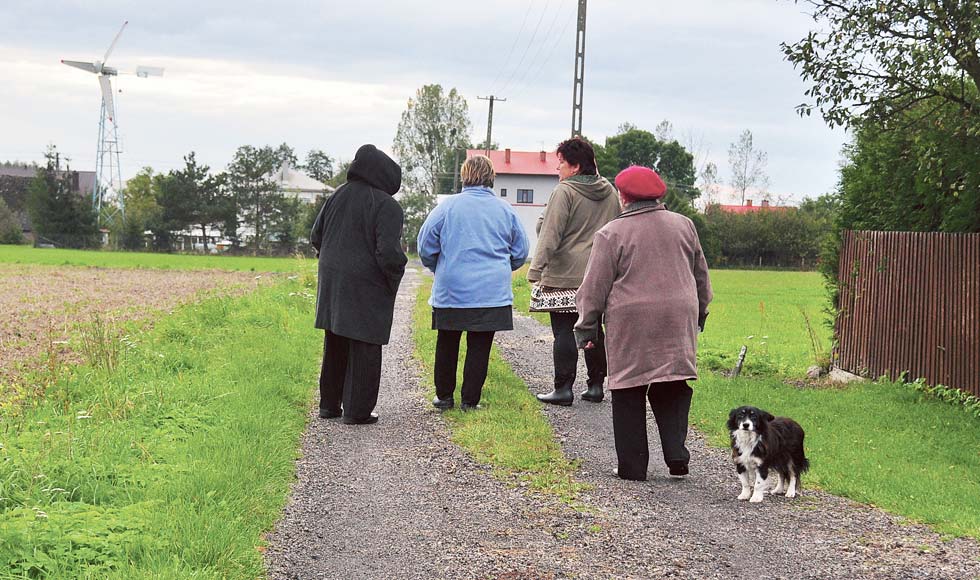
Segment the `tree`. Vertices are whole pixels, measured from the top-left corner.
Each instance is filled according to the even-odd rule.
[[[821,32],[811,32],[797,43],[781,45],[786,58],[798,68],[810,87],[805,93],[812,100],[796,107],[801,115],[810,115],[816,108],[830,126],[850,126],[860,120],[884,121],[913,108],[919,103],[928,101],[932,106],[918,112],[929,117],[931,107],[952,106],[974,121],[980,116],[980,53],[980,3],[976,0],[894,0],[873,2],[868,0],[806,0],[814,7],[813,18]]]
[[[97,245],[99,233],[96,212],[93,207],[90,196],[76,190],[74,184],[77,174],[73,174],[70,169],[60,170],[57,151],[51,146],[45,154],[46,165],[38,170],[28,189],[28,210],[36,237],[39,241],[46,240],[60,246],[75,248],[93,247]]]
[[[148,230],[154,230],[161,214],[162,209],[157,202],[158,190],[157,186],[159,182],[151,167],[145,167],[136,175],[127,181],[122,193],[125,209],[125,220],[115,220],[112,225],[116,243],[120,248],[132,250],[144,248],[144,232]]]
[[[708,162],[700,173],[698,186],[700,190],[704,194],[706,204],[715,203],[718,190],[719,179],[717,165],[712,162]]]
[[[444,176],[446,167],[451,164],[456,149],[466,148],[470,141],[471,123],[468,116],[468,106],[465,100],[454,88],[444,95],[442,85],[424,85],[418,90],[414,99],[410,99],[399,123],[393,145],[394,152],[398,157],[403,169],[403,189],[432,196],[441,192],[440,178]]]
[[[293,148],[285,143],[281,143],[278,147],[274,148],[270,146],[263,147],[260,151],[262,155],[268,157],[273,170],[279,169],[284,163],[288,163],[292,167],[298,167],[298,159]]]
[[[424,192],[418,191],[409,191],[404,194],[400,200],[400,204],[403,210],[404,218],[403,238],[405,247],[412,251],[417,251],[417,240],[418,234],[425,219],[436,205],[435,197]]]
[[[308,151],[305,163],[302,168],[308,176],[324,184],[333,177],[334,165],[334,160],[324,152],[317,149]]]
[[[755,148],[751,131],[747,129],[741,133],[738,141],[730,145],[729,152],[729,162],[731,173],[731,185],[740,196],[740,203],[744,205],[746,191],[750,189],[757,189],[763,192],[764,197],[769,184],[769,179],[765,172],[767,161],[767,153]]]
[[[185,165],[183,169],[169,172],[167,176],[156,180],[156,202],[160,209],[154,224],[154,231],[158,247],[169,251],[171,247],[171,239],[175,231],[188,230],[194,225],[202,230],[204,252],[208,251],[207,235],[209,226],[222,219],[226,203],[222,185],[223,178],[212,175],[208,166],[197,164],[195,153],[191,152],[184,157]]]
[[[20,221],[14,213],[10,209],[4,199],[0,196],[0,244],[22,244],[25,242]]]
[[[228,167],[225,177],[237,211],[233,215],[226,213],[225,220],[225,234],[238,245],[237,227],[239,218],[252,229],[253,252],[257,253],[262,249],[279,200],[282,196],[278,193],[276,186],[269,178],[274,169],[277,158],[269,153],[273,150],[268,147],[261,149],[246,145],[239,147]],[[229,230],[235,232],[233,239],[228,234]],[[235,228],[231,229],[233,219]]]
[[[607,138],[604,146],[592,145],[596,151],[596,160],[601,173],[612,178],[622,170],[631,165],[640,165],[654,169],[668,185],[668,200],[673,202],[672,209],[679,209],[678,204],[688,205],[701,194],[695,186],[696,176],[693,163],[693,156],[675,140],[661,141],[652,133],[639,129],[628,123],[620,125],[620,134]]]

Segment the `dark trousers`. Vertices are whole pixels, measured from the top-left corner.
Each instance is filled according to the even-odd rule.
[[[461,394],[461,402],[470,405],[479,404],[487,374],[488,363],[494,332],[466,331],[467,351],[464,364]],[[459,350],[462,331],[438,330],[434,368],[434,379],[437,398],[448,399],[453,397],[456,388],[456,384]]]
[[[685,380],[654,383],[648,386],[611,390],[614,436],[620,477],[641,480],[646,478],[649,455],[646,422],[646,403],[648,399],[653,411],[659,432],[665,463],[677,461],[687,464],[691,455],[685,446],[690,406],[693,392]]]
[[[377,404],[381,376],[382,354],[382,346],[348,338],[326,331],[320,378],[320,408],[334,410],[342,408],[344,416],[356,419],[363,419],[368,417]]]
[[[578,317],[577,313],[562,313],[550,312],[550,317],[552,330],[554,338],[553,349],[553,354],[555,373],[555,389],[574,386],[578,362],[578,350],[573,330],[574,325]],[[600,323],[594,349],[584,351],[588,378],[588,385],[602,384],[607,376],[606,355],[604,344],[604,334]]]

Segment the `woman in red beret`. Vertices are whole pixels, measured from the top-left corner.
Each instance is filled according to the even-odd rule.
[[[599,321],[604,320],[609,389],[612,395],[614,436],[618,459],[617,475],[622,479],[646,480],[649,455],[646,427],[646,400],[650,403],[658,426],[665,461],[671,475],[686,476],[690,455],[685,445],[692,392],[686,381],[697,379],[696,362],[697,333],[703,329],[712,295],[706,262],[693,222],[683,215],[669,211],[661,201],[667,188],[655,171],[644,167],[632,166],[622,171],[614,180],[624,207],[623,213],[596,233],[584,279],[575,298],[579,316],[574,329],[579,348],[591,349],[598,332]]]

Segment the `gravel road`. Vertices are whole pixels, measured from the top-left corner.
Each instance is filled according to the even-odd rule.
[[[609,474],[615,463],[608,397],[601,405],[577,401],[572,408],[544,408],[568,457],[583,460],[579,478],[595,487],[581,496],[586,508],[577,510],[497,478],[450,442],[447,428],[421,388],[419,364],[412,359],[411,314],[420,273],[411,269],[400,288],[391,343],[385,347],[378,425],[349,426],[311,416],[297,467],[297,480],[282,518],[270,535],[266,557],[270,579],[392,578],[496,578],[507,579],[604,578],[980,578],[980,547],[971,540],[944,541],[924,527],[909,525],[879,511],[806,488],[798,499],[773,498],[760,505],[734,501],[739,487],[724,451],[707,447],[695,432],[690,443],[692,476],[682,480],[670,479],[659,460],[659,449],[651,448],[651,479],[646,482],[625,482]],[[551,382],[551,331],[529,318],[516,316],[514,332],[497,334],[500,350],[535,392],[545,392]],[[657,446],[656,428],[650,424],[651,446]]]

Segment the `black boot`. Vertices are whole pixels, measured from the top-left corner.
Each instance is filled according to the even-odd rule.
[[[553,404],[563,406],[571,406],[574,398],[571,385],[567,385],[569,386],[557,387],[550,393],[543,395],[540,394],[536,395],[539,401],[549,404]]]
[[[603,382],[596,383],[588,385],[587,390],[582,392],[580,396],[582,399],[590,402],[601,403],[604,397]]]

